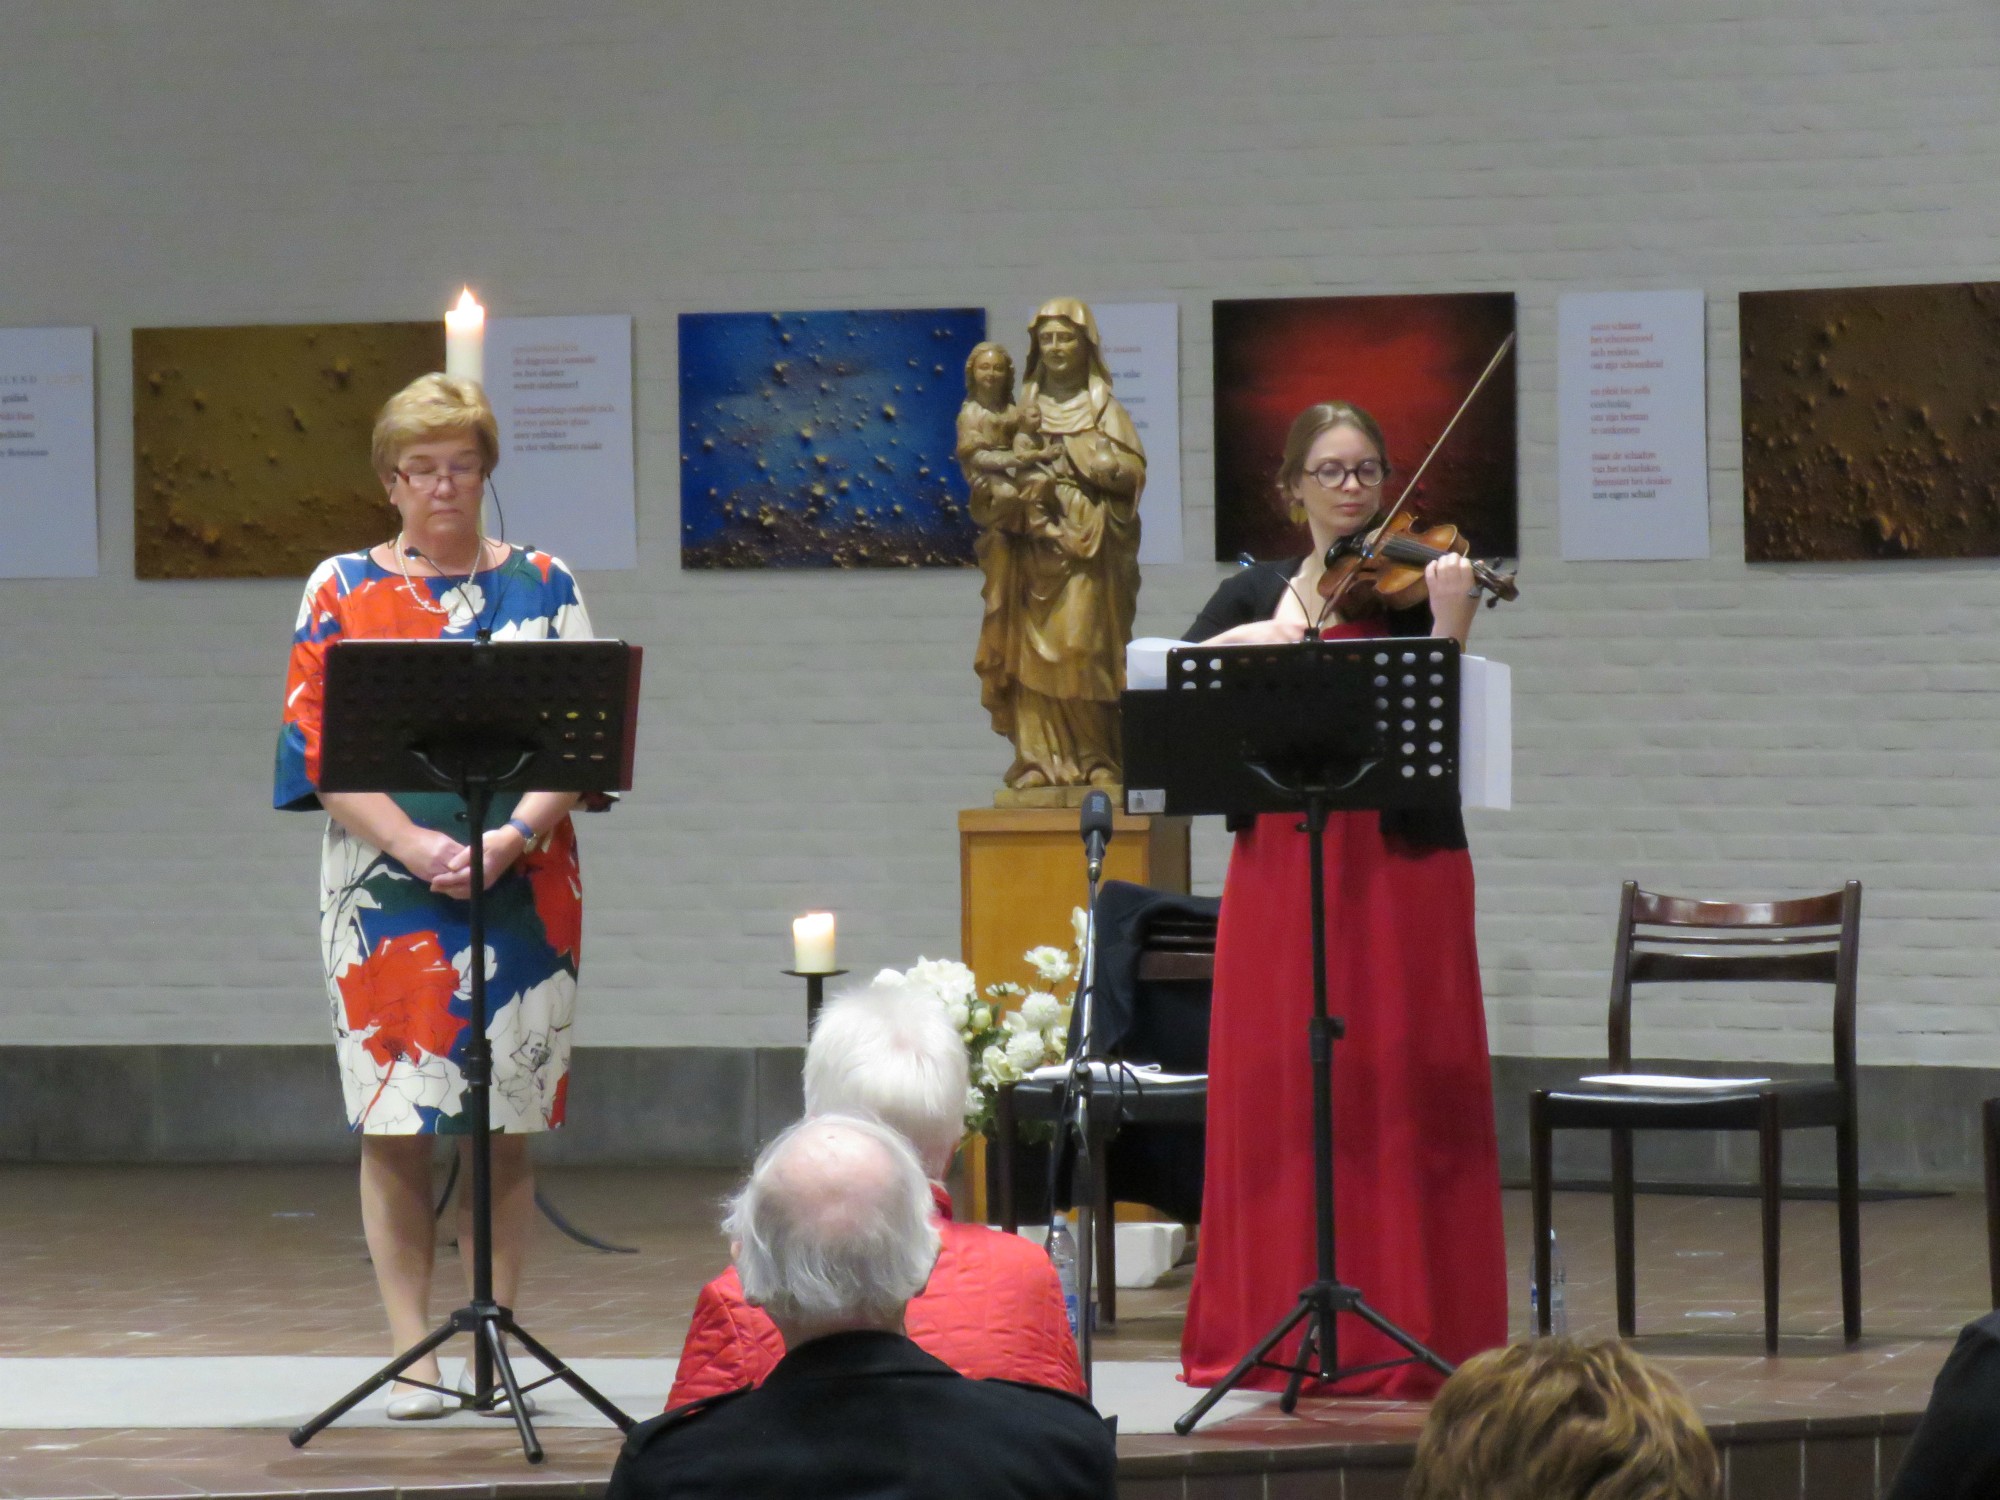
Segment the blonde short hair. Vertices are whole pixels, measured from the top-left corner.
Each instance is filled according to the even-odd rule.
[[[1586,1346],[1561,1339],[1543,1339],[1485,1352],[1466,1361],[1441,1389],[1420,1435],[1405,1500],[1714,1500],[1721,1486],[1717,1455],[1696,1412],[1673,1377],[1614,1340]]]
[[[470,435],[479,449],[486,474],[497,468],[500,447],[496,416],[479,382],[437,373],[421,376],[387,401],[376,419],[371,440],[371,460],[378,475],[386,484],[405,451],[415,444],[461,434]]]

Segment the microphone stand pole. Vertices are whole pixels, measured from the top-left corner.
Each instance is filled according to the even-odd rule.
[[[1057,1117],[1075,1144],[1076,1154],[1071,1180],[1072,1196],[1077,1211],[1076,1262],[1078,1354],[1088,1398],[1093,1389],[1093,1274],[1096,1261],[1096,1187],[1092,1146],[1094,1022],[1098,892],[1102,874],[1102,846],[1090,844],[1088,835],[1086,918],[1081,971],[1063,1101]],[[1056,1186],[1063,1150],[1059,1140],[1051,1154],[1048,1201],[1051,1239],[1054,1233]]]
[[[1083,963],[1080,994],[1081,1027],[1070,1069],[1072,1128],[1078,1149],[1072,1183],[1078,1218],[1077,1267],[1079,1329],[1079,1356],[1089,1397],[1093,1390],[1094,1272],[1097,1259],[1096,1235],[1103,1231],[1094,1212],[1098,1196],[1091,1136],[1094,1081],[1090,1065],[1094,1049],[1094,1016],[1097,938],[1096,915],[1102,860],[1092,860],[1087,868],[1088,885]]]

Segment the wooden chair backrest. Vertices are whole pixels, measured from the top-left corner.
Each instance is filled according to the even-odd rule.
[[[1157,916],[1146,926],[1138,962],[1137,976],[1142,981],[1213,981],[1214,963],[1217,926],[1213,919],[1192,915]]]
[[[1613,1070],[1631,1069],[1631,1001],[1633,984],[1663,982],[1819,982],[1832,987],[1834,1074],[1845,1089],[1853,1091],[1856,988],[1861,882],[1850,879],[1842,889],[1817,896],[1771,902],[1737,903],[1704,900],[1643,891],[1631,880],[1622,889],[1610,998],[1609,1055]]]
[[[1156,914],[1144,929],[1136,969],[1140,992],[1126,1051],[1128,1058],[1160,1063],[1172,1072],[1206,1072],[1217,924],[1214,917],[1191,913]]]

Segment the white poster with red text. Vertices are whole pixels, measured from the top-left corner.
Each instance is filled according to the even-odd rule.
[[[1697,290],[1563,294],[1558,303],[1558,471],[1561,556],[1566,560],[1638,560],[1704,558],[1710,556],[1705,385],[1704,296]]]
[[[98,574],[97,481],[95,460],[93,331],[87,328],[0,328],[0,578],[92,577]]]

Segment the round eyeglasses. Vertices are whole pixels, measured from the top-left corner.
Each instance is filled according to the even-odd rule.
[[[1380,484],[1389,472],[1388,466],[1379,459],[1368,458],[1351,467],[1335,461],[1329,461],[1307,472],[1322,488],[1330,491],[1339,489],[1351,475],[1363,488],[1371,488]]]

